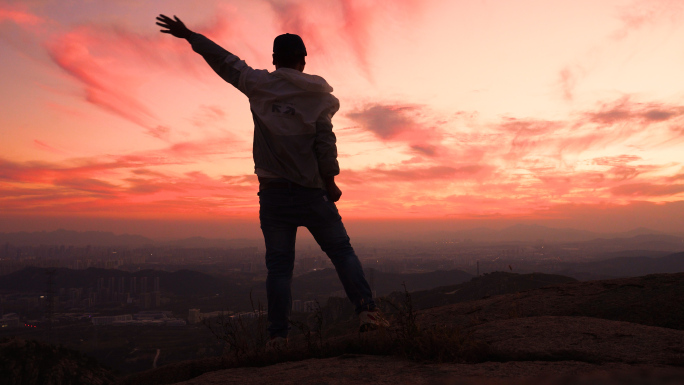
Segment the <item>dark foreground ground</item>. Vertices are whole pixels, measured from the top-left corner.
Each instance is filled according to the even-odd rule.
[[[363,354],[363,348],[376,353],[383,350],[372,344],[387,344],[387,338],[405,338],[407,318],[395,317],[393,329],[359,337],[350,322],[348,335],[327,341],[322,344],[351,346],[357,353],[345,353],[332,357],[302,359],[259,367],[225,368],[230,362],[212,359],[179,363],[119,380],[121,384],[145,383],[154,384],[261,384],[265,383],[302,384],[548,384],[568,385],[601,384],[684,384],[684,272],[602,281],[576,282],[422,310],[415,314],[415,331],[409,345],[391,345],[404,350],[398,354]],[[291,342],[292,349],[303,344],[301,340]]]
[[[571,282],[451,304],[417,311],[410,304],[413,297],[407,296],[398,308],[386,307],[393,323],[392,328],[363,334],[356,333],[356,321],[340,317],[333,324],[323,324],[323,333],[307,332],[307,326],[290,340],[288,348],[273,352],[261,349],[230,353],[222,358],[209,358],[180,362],[124,377],[73,350],[15,338],[0,340],[0,384],[43,384],[48,385],[81,384],[297,384],[507,384],[576,385],[593,384],[684,384],[684,273],[679,273],[590,282]],[[450,303],[449,297],[468,287],[464,286],[453,290],[435,290],[435,301]],[[426,292],[416,296],[429,302]],[[308,321],[316,321],[313,313]],[[523,279],[539,278],[519,276]]]

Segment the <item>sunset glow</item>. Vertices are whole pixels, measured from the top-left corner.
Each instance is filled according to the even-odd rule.
[[[602,231],[623,231],[638,227],[684,233],[684,2],[677,0],[540,1],[352,0],[299,1],[293,0],[117,1],[0,0],[0,231],[51,230],[60,227],[133,232],[162,237],[167,230],[144,227],[165,222],[179,224],[173,235],[258,236],[258,186],[251,154],[253,123],[246,98],[212,71],[187,42],[159,32],[154,19],[160,13],[179,16],[192,30],[202,33],[256,68],[271,69],[272,38],[286,32],[301,34],[308,48],[306,72],[321,75],[332,85],[342,107],[333,120],[342,171],[337,179],[344,194],[337,207],[351,228],[368,229],[374,221],[426,230],[499,225],[527,222]]]

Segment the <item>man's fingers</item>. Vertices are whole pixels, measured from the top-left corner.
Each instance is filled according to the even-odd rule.
[[[160,30],[160,32],[164,33],[171,34],[171,31],[167,30]]]

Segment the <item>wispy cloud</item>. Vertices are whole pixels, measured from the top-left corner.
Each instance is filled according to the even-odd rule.
[[[6,21],[10,21],[22,25],[36,25],[44,22],[44,19],[32,13],[16,9],[6,8],[0,3],[0,23]]]
[[[144,212],[152,218],[162,215],[180,215],[184,212],[199,210],[198,215],[204,215],[210,212],[252,212],[257,202],[246,192],[255,190],[256,178],[247,176],[226,176],[212,177],[202,172],[194,171],[181,174],[149,170],[149,167],[166,163],[162,159],[155,157],[128,156],[108,161],[86,160],[75,160],[68,164],[41,162],[18,163],[0,159],[0,205],[12,212],[69,212],[73,210],[80,212],[96,211],[113,215],[123,212]],[[172,212],[155,212],[160,207],[174,208]]]
[[[140,46],[149,46],[150,40],[119,31],[105,31],[83,26],[58,37],[47,44],[48,53],[56,64],[84,86],[85,100],[93,104],[145,128],[150,135],[159,138],[166,138],[169,129],[161,129],[152,122],[159,120],[156,114],[143,102],[136,97],[135,90],[142,80],[128,70],[122,61],[142,54]]]
[[[468,165],[453,166],[401,167],[394,168],[388,167],[377,167],[356,171],[348,170],[343,174],[342,179],[345,183],[364,184],[372,183],[403,182],[409,182],[420,183],[427,180],[436,180],[449,181],[455,178],[469,178],[492,170],[488,166],[473,164]]]
[[[677,23],[681,21],[684,16],[684,5],[681,1],[675,0],[637,0],[626,6],[619,8],[618,13],[618,19],[622,24],[612,33],[611,37],[616,40],[621,40],[627,37],[629,34],[642,29],[648,26],[667,21],[673,23]]]
[[[612,102],[602,104],[598,111],[585,114],[591,122],[599,124],[612,125],[629,122],[647,124],[667,121],[684,115],[684,107],[667,105],[662,103],[645,103],[631,102],[629,95]]]
[[[307,46],[311,46],[311,51],[320,52],[331,54],[336,57],[340,55],[340,47],[332,43],[341,39],[356,60],[357,68],[365,75],[367,79],[371,80],[371,63],[369,59],[372,39],[371,31],[372,27],[384,23],[396,23],[396,18],[410,19],[409,15],[415,18],[426,5],[427,1],[405,0],[388,1],[378,0],[332,0],[325,2],[303,2],[291,0],[265,0],[271,7],[282,31],[299,34],[303,37]]]
[[[577,60],[563,66],[558,70],[557,83],[553,86],[558,86],[562,98],[569,102],[574,100],[578,85],[595,72],[598,67],[597,63],[619,44],[625,44],[629,37],[643,32],[649,27],[663,27],[680,25],[684,18],[684,3],[678,0],[635,0],[625,5],[618,5],[615,9],[615,18],[618,26],[606,36],[598,36],[595,44],[588,49],[586,53]]]
[[[647,197],[672,196],[684,192],[684,184],[664,184],[642,183],[633,183],[631,184],[625,184],[611,188],[612,194],[620,196]]]
[[[37,148],[47,152],[57,154],[64,155],[67,153],[66,152],[49,145],[46,143],[42,141],[35,139],[33,142],[34,146]]]

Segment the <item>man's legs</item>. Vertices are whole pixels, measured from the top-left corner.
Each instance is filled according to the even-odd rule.
[[[266,249],[266,264],[268,271],[266,286],[268,302],[268,317],[269,325],[268,329],[271,337],[280,337],[287,338],[289,327],[289,319],[292,307],[291,284],[294,266],[295,252],[295,246],[297,226],[288,221],[281,212],[281,207],[267,205],[263,203],[265,197],[261,196],[260,218],[262,231],[264,236]]]
[[[375,309],[375,304],[372,297],[371,289],[365,277],[361,264],[350,243],[350,239],[347,234],[335,204],[325,195],[316,197],[309,207],[311,211],[306,226],[322,249],[328,256],[335,267],[340,280],[348,297],[355,306],[357,314],[365,310],[371,311]]]

